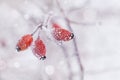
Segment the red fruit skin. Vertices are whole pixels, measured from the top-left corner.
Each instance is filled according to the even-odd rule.
[[[67,30],[60,27],[58,24],[55,23],[52,25],[54,29],[53,28],[52,34],[55,39],[59,41],[68,41],[72,39],[73,39],[74,35],[74,34]]]
[[[26,35],[25,35],[18,41],[16,49],[18,50],[16,51],[22,51],[28,48],[31,44],[33,40],[33,39],[32,35],[28,34]]]
[[[36,57],[41,58],[41,57],[45,58],[46,53],[46,49],[45,45],[41,39],[39,37],[36,41],[35,39],[35,43],[33,44],[35,44],[33,48],[33,52]]]
[[[60,25],[59,25],[56,23],[52,23],[52,27],[55,28],[61,28]]]

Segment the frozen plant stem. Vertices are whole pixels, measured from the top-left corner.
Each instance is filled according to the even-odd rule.
[[[51,14],[49,14],[47,18],[48,19],[46,19],[41,23],[38,25],[37,26],[37,27],[33,33],[31,33],[32,37],[39,29],[40,27],[42,30],[42,27],[46,27],[47,29],[47,25],[51,17]]]
[[[52,16],[52,14],[53,13],[49,12],[47,17],[44,21],[43,26],[47,28],[47,26]]]
[[[81,71],[81,75],[80,73],[81,77],[81,80],[84,80],[84,71],[82,63],[80,56],[80,53],[79,53],[76,41],[76,38],[74,36],[73,41],[73,42],[75,54],[76,55],[79,66],[79,67]],[[66,20],[68,27],[70,30],[70,31],[74,32],[73,31],[71,27],[70,22],[66,17]]]
[[[78,64],[80,69],[81,75],[80,73],[81,77],[81,80],[84,80],[84,70],[81,60],[80,56],[77,45],[76,41],[76,37],[74,37],[73,40],[73,42],[75,54],[77,58]],[[70,21],[67,17],[64,11],[60,5],[59,1],[57,0],[56,1],[56,2],[58,6],[58,7],[63,15],[65,20],[66,20],[67,25],[70,31],[73,32],[73,29],[71,27]]]
[[[66,60],[68,69],[69,71],[69,80],[73,80],[73,75],[71,67],[68,56],[68,54],[64,46],[65,45],[59,45],[59,46],[62,50]],[[57,43],[56,42],[56,44],[57,44]]]
[[[39,24],[33,33],[31,33],[32,36],[37,32],[39,28],[42,28],[42,24],[43,23]]]

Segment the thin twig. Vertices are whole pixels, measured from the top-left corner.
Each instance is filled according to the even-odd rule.
[[[34,32],[31,33],[32,37],[38,30],[38,29],[42,27],[42,23],[38,25]]]
[[[37,27],[33,33],[31,33],[32,36],[37,32],[40,27],[42,30],[42,26],[46,27],[47,28],[48,23],[51,18],[52,14],[53,13],[49,13],[48,16],[44,21],[37,25]]]
[[[47,26],[52,16],[52,12],[49,12],[47,17],[44,21],[43,26],[45,26],[47,29]]]
[[[76,37],[74,37],[73,40],[73,42],[75,54],[76,55],[79,66],[79,67],[81,71],[81,75],[80,73],[81,77],[81,80],[84,80],[84,69],[81,61],[80,54],[78,50],[77,44],[76,41]],[[66,15],[64,11],[60,5],[59,1],[57,0],[56,1],[58,6],[65,19],[67,24],[70,31],[73,32],[73,29],[71,27],[70,22]]]
[[[69,19],[69,22],[77,25],[81,25],[86,26],[95,25],[97,23],[93,23],[83,22],[79,22],[73,21]]]
[[[86,6],[90,4],[90,0],[85,0],[84,4],[80,7],[76,8],[72,8],[67,12],[70,13],[71,13],[77,10],[80,10],[86,7]]]
[[[77,62],[78,61],[81,72],[81,80],[84,80],[84,71],[82,63],[80,56],[80,54],[78,50],[76,38],[75,36],[73,39],[74,50],[75,48],[74,52],[75,50],[75,54],[77,58]],[[66,20],[68,27],[71,32],[73,32],[73,31],[70,24],[69,20],[66,18]]]
[[[66,59],[68,60],[66,60],[67,62],[67,66],[69,70],[69,80],[73,80],[73,76],[71,75],[73,75],[71,67],[68,56],[68,54],[64,46],[63,45],[59,45],[59,46],[62,50]]]

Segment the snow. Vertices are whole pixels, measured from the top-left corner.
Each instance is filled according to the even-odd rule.
[[[22,35],[26,34],[31,33],[36,29],[36,25],[38,25],[44,18],[46,16],[52,11],[52,15],[55,15],[54,20],[64,26],[62,27],[68,29],[69,29],[66,24],[66,23],[62,14],[59,10],[59,8],[55,0],[0,0],[0,80],[71,80],[80,80],[81,76],[81,74],[78,62],[75,53],[74,49],[73,40],[66,42],[62,42],[63,48],[61,45],[57,45],[55,41],[51,39],[48,39],[51,37],[49,28],[42,31],[41,30],[41,35],[40,35],[46,46],[47,52],[46,56],[46,60],[40,60],[34,56],[32,52],[31,47],[24,51],[20,52],[15,51],[16,44]],[[119,38],[120,30],[120,11],[120,1],[118,0],[90,0],[86,3],[87,0],[58,0],[63,9],[67,15],[67,16],[73,23],[71,22],[72,29],[76,39],[77,46],[80,56],[79,56],[81,60],[84,70],[84,80],[119,80],[120,78],[120,62],[119,64],[120,56],[120,36]],[[36,39],[37,35],[38,34],[35,34],[34,39]]]

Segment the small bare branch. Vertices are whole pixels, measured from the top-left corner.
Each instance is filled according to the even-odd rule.
[[[76,39],[76,37],[74,37],[73,40],[74,49],[75,53],[77,56],[76,55],[78,63],[78,64],[81,71],[81,75],[80,73],[81,77],[81,80],[84,80],[84,70],[80,56],[80,54],[78,50]],[[59,1],[57,0],[56,1],[56,2],[58,6],[59,9],[63,15],[63,16],[66,21],[66,23],[70,31],[73,32],[73,30],[71,26],[71,24],[65,13],[63,9],[60,5]]]

